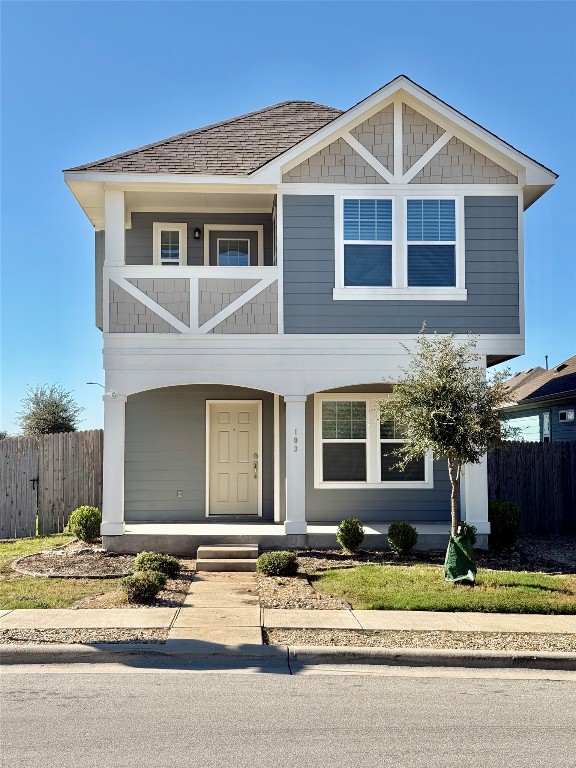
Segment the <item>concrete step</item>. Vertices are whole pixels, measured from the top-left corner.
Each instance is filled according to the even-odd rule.
[[[227,546],[212,546],[204,545],[198,547],[197,554],[197,560],[214,559],[258,559],[259,549],[257,545]]]
[[[196,564],[196,572],[204,571],[221,572],[256,572],[256,559],[238,558],[229,558],[213,559],[197,559]]]

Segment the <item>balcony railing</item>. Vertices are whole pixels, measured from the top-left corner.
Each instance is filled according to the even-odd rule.
[[[117,266],[104,266],[104,331],[109,333],[186,334],[276,334],[278,330],[278,271],[276,267],[259,267]]]

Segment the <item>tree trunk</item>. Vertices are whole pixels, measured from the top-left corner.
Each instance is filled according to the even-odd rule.
[[[448,458],[448,468],[451,485],[451,494],[450,498],[451,508],[451,536],[453,537],[457,535],[458,519],[458,499],[460,483],[460,466],[455,467],[453,462]]]

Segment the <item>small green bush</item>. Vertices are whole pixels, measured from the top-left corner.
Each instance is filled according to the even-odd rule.
[[[516,541],[519,535],[521,520],[521,510],[515,503],[504,501],[490,501],[489,506],[490,538],[490,544],[496,548],[505,547],[511,547]]]
[[[69,531],[75,536],[83,541],[90,543],[96,541],[100,535],[100,528],[102,521],[102,514],[98,508],[90,506],[81,506],[71,513],[68,524]]]
[[[477,541],[477,528],[463,521],[458,524],[460,531],[461,535],[466,535],[469,539],[473,548]]]
[[[293,552],[287,551],[275,551],[263,553],[257,560],[257,571],[269,576],[292,576],[297,573],[298,565],[297,555]]]
[[[137,571],[134,575],[123,578],[122,585],[130,603],[151,603],[165,584],[167,579],[165,574],[155,571]]]
[[[341,548],[349,552],[356,552],[359,548],[364,539],[364,529],[362,524],[357,518],[348,518],[341,521],[336,532],[336,537]]]
[[[391,550],[398,555],[407,555],[417,542],[418,538],[418,534],[416,530],[409,522],[403,521],[394,521],[389,525],[388,534],[388,543]]]
[[[137,571],[155,571],[163,573],[169,578],[175,578],[179,575],[181,568],[179,560],[172,556],[155,552],[147,551],[143,551],[136,555],[134,562],[134,569]]]

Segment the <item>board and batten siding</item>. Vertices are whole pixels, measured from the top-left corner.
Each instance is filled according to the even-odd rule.
[[[392,488],[372,489],[331,489],[314,487],[314,397],[309,397],[306,406],[306,518],[309,523],[335,523],[352,516],[364,522],[386,522],[396,520],[406,520],[412,522],[450,522],[450,482],[445,461],[434,461],[434,487],[419,489],[396,489]],[[342,398],[346,399],[346,394],[342,393]]]
[[[199,213],[132,213],[132,227],[125,232],[125,261],[127,265],[153,265],[153,222],[187,223],[187,266],[204,266],[204,251],[205,225],[263,225],[264,265],[273,266],[273,229],[271,213],[226,213],[212,214],[208,212]],[[195,240],[192,233],[196,227],[201,228],[202,234],[201,239]]]
[[[129,396],[126,405],[125,484],[125,518],[127,522],[205,522],[206,502],[206,400],[262,400],[262,427],[263,447],[261,460],[262,472],[263,511],[262,519],[272,520],[274,502],[273,477],[273,395],[260,391],[234,387],[191,385],[145,391]],[[177,498],[177,490],[182,490],[182,499]]]
[[[518,213],[518,202],[516,196],[469,196],[465,198],[465,235],[466,285],[468,296],[466,301],[360,300],[334,301],[332,294],[335,284],[334,196],[330,195],[283,195],[284,237],[284,333],[386,333],[407,334],[418,333],[425,321],[428,331],[466,333],[519,334]]]

